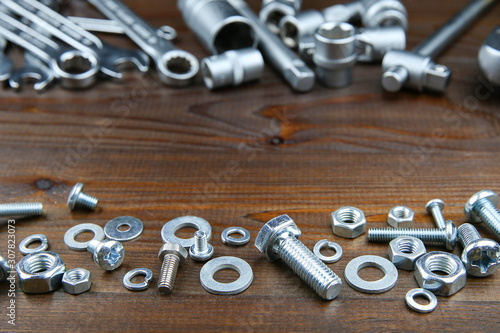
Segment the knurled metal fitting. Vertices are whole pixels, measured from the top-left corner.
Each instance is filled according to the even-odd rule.
[[[165,243],[162,247],[159,252],[159,258],[162,263],[158,285],[158,289],[161,294],[168,294],[172,293],[176,276],[178,269],[185,261],[188,255],[188,253],[185,248],[178,244],[174,243]]]
[[[500,265],[500,246],[497,242],[482,237],[473,225],[466,223],[458,226],[458,235],[460,242],[464,248],[461,258],[468,274],[478,277],[484,277],[489,276],[496,272],[496,271]]]
[[[84,185],[81,183],[77,183],[72,189],[68,197],[67,203],[68,207],[72,210],[79,207],[85,208],[90,210],[94,210],[98,202],[98,199],[92,196],[88,195],[83,192]]]
[[[499,202],[499,198],[497,194],[490,190],[483,190],[476,193],[469,199],[464,208],[464,212],[469,221],[475,223],[484,222],[490,231],[494,233],[497,239],[500,239],[500,213],[497,208]]]

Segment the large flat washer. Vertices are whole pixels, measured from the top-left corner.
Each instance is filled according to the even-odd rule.
[[[134,217],[130,216],[122,216],[113,219],[108,222],[104,228],[104,232],[107,238],[118,241],[127,241],[132,240],[138,237],[142,233],[143,229],[143,225],[142,221]],[[127,226],[130,228],[125,231],[118,230],[122,226]]]
[[[194,243],[194,237],[187,239],[180,238],[174,235],[176,231],[182,228],[189,227],[195,228],[205,232],[207,236],[207,240],[210,240],[211,236],[211,226],[208,221],[202,218],[194,216],[183,216],[174,219],[166,223],[163,227],[161,231],[161,236],[164,242],[177,243],[186,248],[191,247]]]
[[[96,240],[100,241],[104,239],[105,235],[103,229],[98,225],[90,223],[82,223],[84,224],[79,224],[72,227],[72,228],[68,229],[64,236],[64,242],[71,250],[80,251],[86,251],[90,241],[86,242],[79,242],[74,239],[79,234],[87,231],[91,232],[95,235],[92,240]]]
[[[245,291],[251,284],[253,280],[253,272],[251,266],[244,260],[236,257],[226,256],[222,256],[211,260],[203,266],[200,272],[200,282],[204,289],[213,294],[224,295],[234,295]],[[238,272],[240,276],[237,280],[230,283],[221,283],[216,281],[213,277],[215,273],[223,269],[232,269]]]
[[[394,287],[398,278],[398,274],[397,269],[393,263],[383,257],[372,255],[365,255],[352,259],[347,265],[344,273],[347,283],[355,290],[366,293],[374,294],[386,292]],[[374,267],[380,269],[385,274],[382,279],[375,281],[367,281],[362,279],[358,274],[359,270],[366,267]]]

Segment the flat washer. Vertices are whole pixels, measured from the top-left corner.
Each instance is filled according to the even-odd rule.
[[[161,236],[164,242],[177,243],[186,248],[191,247],[194,243],[194,237],[187,239],[180,238],[175,236],[175,232],[181,228],[190,227],[200,230],[205,232],[207,236],[207,240],[210,240],[211,236],[211,232],[212,228],[208,221],[202,218],[194,216],[181,216],[183,217],[178,217],[166,223],[162,228],[161,232]]]
[[[245,291],[251,284],[253,280],[253,272],[251,266],[244,260],[236,257],[228,256],[222,256],[208,261],[202,268],[200,272],[200,282],[204,289],[212,294],[223,295],[234,295]],[[240,276],[236,281],[229,283],[221,283],[216,281],[213,277],[215,273],[223,269],[232,269],[238,272]]]
[[[84,242],[79,242],[75,240],[76,236],[84,232],[91,232],[95,235],[92,240],[96,240],[100,241],[104,239],[105,235],[103,229],[98,225],[91,223],[82,223],[84,224],[79,224],[72,227],[72,228],[68,229],[64,236],[64,243],[71,249],[77,251],[86,251],[88,245],[90,241]]]
[[[142,221],[134,217],[130,216],[121,216],[111,220],[106,224],[104,228],[104,232],[107,238],[112,240],[121,241],[129,241],[134,239],[138,237],[143,231],[143,225]],[[118,229],[122,226],[127,226],[130,228],[124,232]]]
[[[326,238],[322,240],[318,241],[315,245],[313,249],[313,253],[322,261],[325,263],[334,263],[340,260],[343,254],[343,252],[342,247],[338,244],[333,242],[329,242]],[[335,251],[335,254],[332,256],[325,256],[321,254],[321,250],[327,247],[330,249]]]
[[[355,258],[348,263],[345,269],[344,275],[347,282],[353,289],[361,292],[373,294],[386,292],[394,287],[397,281],[398,277],[397,269],[392,262],[382,257],[373,255],[366,255]],[[376,281],[367,281],[360,278],[358,274],[359,270],[366,267],[374,267],[383,271],[384,277]]]
[[[411,290],[406,294],[405,299],[408,306],[413,310],[422,313],[428,313],[434,311],[437,305],[437,298],[433,293],[428,290],[421,288],[416,288]],[[417,296],[422,296],[429,300],[429,304],[424,305],[417,303],[414,298]]]
[[[151,270],[146,268],[135,268],[126,273],[124,277],[123,278],[123,284],[126,289],[134,291],[139,291],[146,290],[148,287],[153,277],[153,274]],[[134,283],[131,281],[134,277],[140,275],[144,275],[144,281],[140,283]]]
[[[235,246],[241,246],[247,244],[250,240],[250,233],[248,230],[241,227],[231,227],[227,228],[222,232],[221,237],[222,243]],[[243,237],[239,238],[235,238],[230,235],[235,234],[235,233],[239,234]]]
[[[27,255],[33,253],[35,253],[47,250],[49,246],[48,241],[46,236],[42,234],[35,234],[27,237],[20,242],[19,246],[19,250],[22,254]],[[28,248],[28,246],[32,243],[37,242],[38,240],[41,244],[38,247],[34,248]]]

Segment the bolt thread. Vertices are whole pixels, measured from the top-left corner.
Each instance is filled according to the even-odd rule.
[[[196,231],[194,235],[194,248],[196,252],[200,253],[204,253],[208,251],[208,242],[206,234],[204,231]]]
[[[431,213],[438,229],[445,229],[446,225],[445,219],[441,210],[438,204],[433,204],[431,208]]]
[[[43,207],[42,203],[36,202],[30,203],[8,203],[0,204],[0,216],[38,216],[42,215],[43,211]]]
[[[80,194],[77,199],[76,204],[79,206],[86,208],[90,210],[94,210],[98,202],[98,199],[95,197],[88,195],[84,193],[80,193]]]
[[[309,250],[304,244],[294,237],[290,235],[281,240],[280,247],[278,251],[280,258],[319,295],[323,298],[329,300],[335,298],[340,291],[342,282],[338,276]]]
[[[176,276],[180,261],[179,257],[173,254],[167,254],[164,258],[161,269],[160,274],[158,285],[158,289],[161,294],[170,294],[173,289]]]
[[[480,240],[482,237],[474,226],[468,223],[465,223],[458,227],[458,235],[460,242],[464,248],[473,242],[473,241]]]
[[[445,230],[441,229],[422,228],[418,229],[404,228],[370,228],[368,231],[368,241],[378,243],[388,243],[394,239],[401,236],[410,236],[418,238],[426,244],[446,245],[447,239],[447,235]]]
[[[490,231],[494,233],[498,240],[500,237],[500,212],[488,199],[484,198],[477,203],[474,208],[475,213],[479,215],[482,221],[486,224]]]

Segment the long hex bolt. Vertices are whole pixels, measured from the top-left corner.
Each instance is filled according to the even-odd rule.
[[[447,250],[453,250],[453,249],[457,242],[457,229],[451,221],[446,221],[445,229],[419,228],[414,229],[412,228],[370,228],[368,231],[368,241],[379,243],[387,243],[396,238],[402,236],[410,236],[418,238],[426,244],[445,246]]]
[[[458,235],[460,242],[464,248],[461,258],[469,274],[478,277],[484,277],[492,275],[497,270],[500,265],[500,245],[496,242],[492,240],[483,238],[481,236],[474,226],[468,223],[465,223],[458,227]]]
[[[73,210],[78,207],[82,207],[90,210],[94,210],[98,202],[98,199],[92,196],[88,195],[83,192],[84,185],[81,183],[77,183],[72,189],[68,197],[67,204],[70,209]]]
[[[469,199],[464,208],[464,213],[468,220],[473,223],[484,222],[490,231],[494,233],[497,239],[500,239],[500,213],[497,207],[499,202],[499,198],[497,194],[490,190],[483,190],[476,193]]]
[[[255,241],[255,245],[264,255],[270,262],[281,259],[314,290],[321,297],[326,300],[332,300],[338,295],[341,289],[342,283],[339,277],[327,266],[310,251],[302,242],[297,239],[301,234],[300,230],[292,219],[287,215],[282,215],[272,219],[265,224],[260,231]]]
[[[29,203],[6,203],[0,204],[0,216],[3,217],[15,216],[16,217],[23,217],[38,216],[42,215],[43,211],[43,207],[42,203],[36,202]]]
[[[442,200],[438,199],[433,199],[428,202],[425,207],[427,212],[433,216],[436,225],[438,229],[445,229],[446,225],[445,219],[442,212],[444,208],[444,203]]]
[[[158,285],[158,289],[161,294],[169,294],[173,291],[175,279],[177,274],[178,268],[184,263],[186,258],[188,254],[187,250],[179,244],[175,243],[165,243],[160,250],[159,254],[159,258],[162,263]]]

